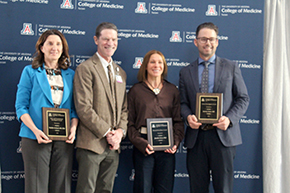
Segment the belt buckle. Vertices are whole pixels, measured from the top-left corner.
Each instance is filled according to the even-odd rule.
[[[140,133],[143,134],[147,134],[147,127],[141,127],[140,129]]]

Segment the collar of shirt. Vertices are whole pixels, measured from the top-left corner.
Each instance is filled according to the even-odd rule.
[[[212,63],[215,64],[216,56],[217,55],[214,55],[207,61],[210,62],[211,65]],[[198,62],[199,66],[202,62],[206,61],[204,60],[199,57]]]
[[[112,68],[113,77],[115,74],[115,73],[113,69],[112,61],[113,61],[111,57],[111,61],[108,63],[97,51],[96,53],[100,60],[105,72],[106,76],[109,82],[108,70],[107,66],[110,65],[111,65],[111,70]]]

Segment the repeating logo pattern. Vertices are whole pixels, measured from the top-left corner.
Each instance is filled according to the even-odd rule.
[[[23,29],[21,31],[21,35],[29,35],[33,36],[34,35],[34,31],[32,29],[32,24],[30,23],[23,23]]]
[[[208,10],[206,12],[206,16],[217,16],[218,14],[216,10],[216,5],[208,5]]]
[[[147,14],[148,12],[146,8],[146,3],[144,2],[138,2],[137,4],[137,8],[135,9],[135,13]]]
[[[63,0],[63,3],[59,6],[63,9],[73,9],[74,7],[74,6],[71,2],[71,0]]]
[[[180,31],[172,31],[172,35],[170,39],[170,42],[182,42],[182,38],[180,36]]]
[[[141,67],[143,60],[143,58],[141,57],[135,57],[135,63],[133,65],[134,70],[135,69],[139,69]]]

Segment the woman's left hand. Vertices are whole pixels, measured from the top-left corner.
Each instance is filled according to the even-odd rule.
[[[72,144],[73,143],[75,139],[76,129],[75,127],[74,127],[70,129],[70,134],[67,140],[66,139],[66,143],[68,143]]]
[[[154,153],[156,151],[154,151],[152,146],[149,144],[148,144],[145,150],[145,152],[149,155]]]
[[[71,144],[73,143],[75,139],[77,126],[78,124],[78,120],[77,118],[74,118],[71,120],[71,124],[70,133],[67,140],[66,139],[66,143],[70,143]]]
[[[177,149],[177,147],[175,144],[173,147],[165,150],[165,153],[171,153],[172,154],[176,153]]]
[[[70,133],[66,141],[65,142],[72,144],[74,141],[76,137],[76,129],[71,128],[70,131]]]

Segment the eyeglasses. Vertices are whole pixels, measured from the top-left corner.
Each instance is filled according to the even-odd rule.
[[[208,38],[202,37],[200,38],[195,38],[199,40],[200,40],[201,43],[207,43],[208,39],[210,42],[211,43],[215,43],[217,39],[218,38]]]

